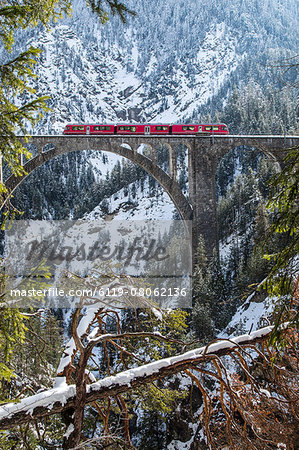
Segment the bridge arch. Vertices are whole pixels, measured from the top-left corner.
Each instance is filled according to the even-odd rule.
[[[57,156],[75,151],[91,150],[96,151],[105,151],[116,154],[125,158],[140,166],[158,182],[169,196],[173,202],[183,220],[191,220],[193,211],[191,205],[183,194],[175,177],[169,175],[157,164],[154,149],[159,142],[155,139],[151,142],[142,140],[142,138],[135,138],[133,144],[130,139],[126,139],[117,137],[107,138],[103,137],[51,136],[36,136],[31,139],[31,143],[37,147],[37,155],[26,162],[23,166],[27,174],[20,176],[11,176],[4,182],[10,194],[20,185],[22,181],[36,169]],[[148,145],[151,154],[147,156],[137,151],[141,144]],[[45,151],[43,149],[50,144],[53,147]]]
[[[264,137],[264,139],[260,139],[260,136],[254,136],[250,137],[242,136],[236,136],[223,140],[218,140],[211,145],[210,150],[216,154],[219,162],[227,153],[234,149],[238,147],[245,147],[254,149],[265,154],[268,158],[281,164],[286,154],[286,149],[292,147],[292,139],[289,147],[286,142],[285,145],[281,145],[284,140],[280,136],[279,142],[271,137]]]

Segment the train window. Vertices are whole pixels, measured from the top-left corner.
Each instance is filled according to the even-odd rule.
[[[203,127],[201,126],[199,126],[198,129],[198,131],[202,131]]]
[[[219,130],[219,126],[213,126],[213,130],[217,131],[216,130],[218,131]]]
[[[168,127],[166,126],[156,126],[155,129],[156,127],[156,131],[167,131],[168,129]]]
[[[95,126],[93,127],[94,131],[110,131],[111,129],[111,127],[109,126]]]
[[[136,132],[136,127],[134,126],[119,126],[119,130],[122,131],[129,131]]]
[[[84,130],[84,126],[74,126],[71,128],[75,131]]]
[[[212,127],[210,126],[205,126],[205,130],[207,131],[211,131],[212,129]]]
[[[184,131],[191,130],[189,131],[194,131],[195,127],[193,126],[183,126],[182,129]]]

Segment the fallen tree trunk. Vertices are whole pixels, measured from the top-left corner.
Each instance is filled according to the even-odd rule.
[[[239,336],[230,340],[222,339],[203,347],[192,350],[180,355],[159,360],[145,365],[121,372],[117,375],[104,378],[87,386],[86,399],[86,403],[88,403],[123,393],[155,380],[167,377],[187,369],[197,364],[209,361],[215,357],[226,355],[238,349],[266,340],[274,328],[270,326],[256,331],[249,335],[245,335]],[[19,404],[11,403],[0,406],[0,429],[2,430],[11,428],[33,420],[35,421],[44,417],[63,412],[70,408],[74,408],[76,404],[76,389],[75,385],[65,385],[45,391],[22,400]]]

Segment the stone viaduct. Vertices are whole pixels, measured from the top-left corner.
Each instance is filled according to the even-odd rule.
[[[167,193],[175,205],[182,219],[187,220],[192,220],[193,250],[195,250],[199,233],[203,235],[206,243],[208,254],[212,254],[214,248],[218,248],[216,208],[216,185],[215,178],[217,167],[222,157],[231,150],[239,146],[244,146],[257,149],[265,153],[270,158],[281,163],[288,149],[294,147],[299,144],[299,136],[236,136],[232,135],[222,136],[151,136],[59,136],[50,135],[46,136],[33,136],[29,141],[36,147],[36,155],[23,164],[27,175],[19,176],[11,176],[4,182],[10,193],[35,169],[53,158],[73,151],[92,150],[112,152],[128,159],[137,164],[154,177]],[[184,197],[177,180],[177,149],[179,145],[185,145],[188,149],[188,164],[189,198]],[[169,173],[165,172],[157,163],[157,147],[162,144],[169,148]],[[147,146],[147,152],[142,151],[142,144]]]

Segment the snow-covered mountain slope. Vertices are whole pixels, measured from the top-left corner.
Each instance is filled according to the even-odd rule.
[[[109,174],[118,162],[124,160],[120,156],[112,153],[107,154],[106,152],[91,151],[88,156],[88,160],[92,166],[94,175],[96,182],[100,182],[98,181],[106,178],[107,174]]]
[[[175,208],[173,203],[169,197],[161,187],[157,186],[152,190],[149,185],[149,180],[146,179],[143,187],[139,182],[130,184],[127,188],[123,188],[109,199],[100,203],[101,204],[83,218],[87,220],[97,220],[101,218],[108,220],[116,219],[117,220],[169,220],[173,219],[175,212]],[[104,206],[109,209],[104,211]],[[134,191],[134,196],[132,196],[132,191]]]
[[[226,33],[224,23],[212,26],[201,42],[200,51],[195,53],[188,62],[192,67],[194,72],[191,77],[184,56],[179,58],[174,62],[175,70],[167,62],[164,68],[160,67],[159,61],[153,52],[149,50],[149,60],[143,73],[138,72],[138,60],[143,59],[135,43],[131,53],[127,53],[133,42],[125,49],[114,42],[109,46],[102,44],[100,30],[98,30],[98,39],[92,51],[90,43],[86,45],[84,37],[74,30],[71,24],[57,24],[50,32],[44,31],[37,37],[30,39],[28,44],[44,49],[38,69],[38,91],[51,96],[51,105],[54,111],[42,128],[47,132],[61,133],[66,122],[110,122],[131,120],[135,121],[176,122],[185,117],[191,117],[195,110],[207,102],[213,93],[217,94],[224,82],[237,67],[238,61],[235,48],[237,40]],[[131,29],[125,31],[126,40],[133,39]]]
[[[270,63],[294,53],[298,36],[296,30],[296,17],[298,6],[295,0],[280,1],[264,0],[255,3],[250,0],[209,1],[197,0],[178,1],[128,0],[126,4],[137,12],[136,18],[129,17],[127,25],[121,24],[118,18],[112,17],[109,23],[103,26],[89,10],[83,0],[73,0],[73,16],[53,24],[50,30],[39,28],[18,35],[16,51],[32,45],[41,48],[43,52],[36,68],[38,77],[34,85],[38,94],[51,96],[50,104],[53,110],[32,132],[61,133],[66,122],[96,122],[134,121],[174,122],[186,120],[199,120],[203,107],[214,96],[218,105],[213,101],[205,112],[211,113],[224,104],[233,84],[246,83],[250,77],[261,83],[271,80]]]
[[[171,199],[161,186],[148,175],[142,178],[127,184],[122,188],[115,192],[110,196],[106,196],[97,207],[83,217],[87,220],[97,220],[101,218],[107,220],[117,219],[118,220],[170,220],[178,216],[176,209]],[[129,165],[133,164],[124,159],[110,153],[104,152],[90,152],[89,161],[92,165],[96,181],[109,179],[109,175],[113,173],[113,168],[118,161],[121,167],[125,164]],[[178,156],[177,167],[178,171],[177,176],[180,181],[184,195],[188,197],[188,178],[187,174],[188,160],[188,155],[186,149],[181,148]],[[165,171],[168,172],[168,167],[167,160],[159,163]],[[143,145],[137,150],[143,152]]]

